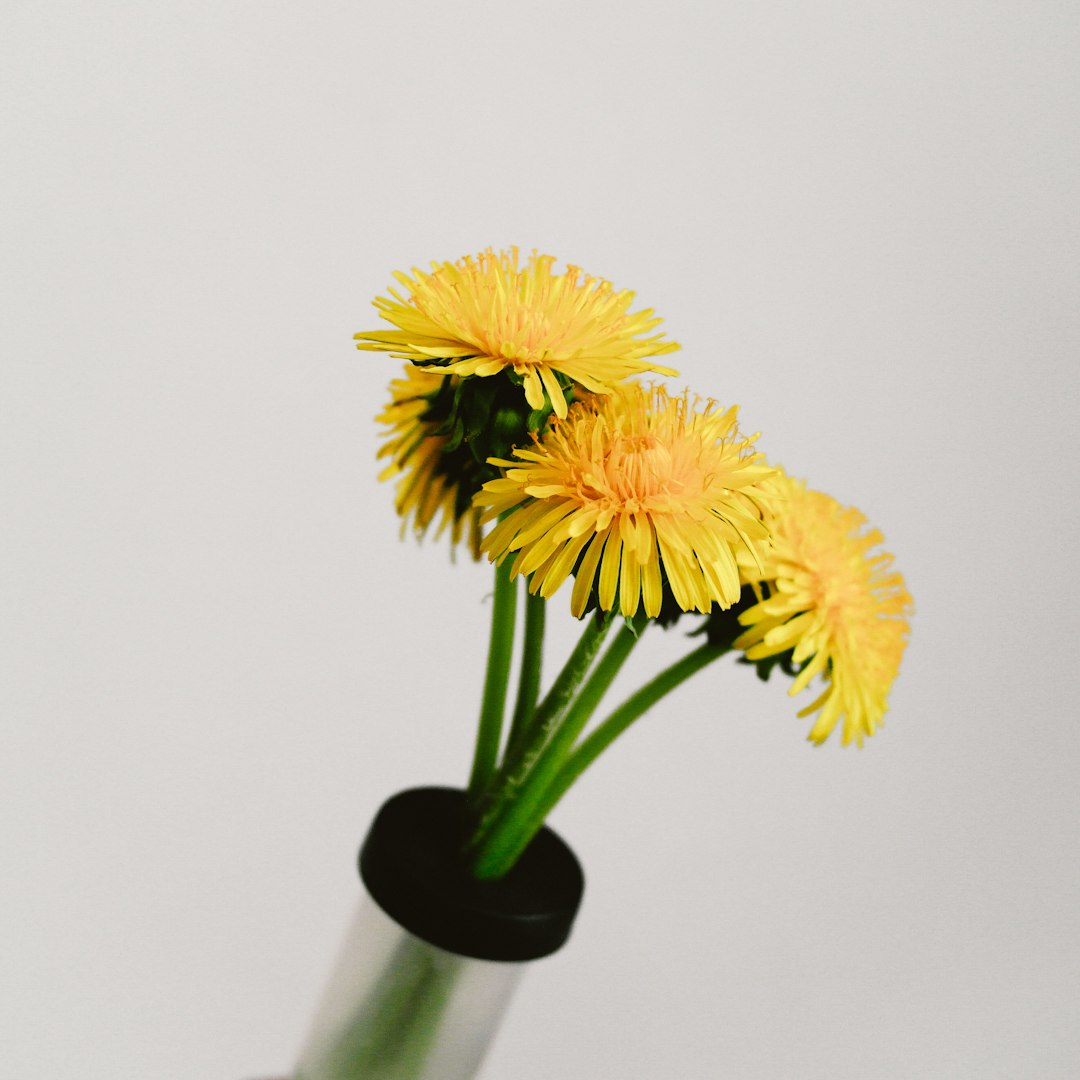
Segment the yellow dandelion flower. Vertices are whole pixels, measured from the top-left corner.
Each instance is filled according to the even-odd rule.
[[[450,455],[446,453],[448,438],[435,433],[441,424],[429,418],[432,401],[453,377],[429,372],[407,363],[403,378],[392,381],[390,402],[377,420],[388,427],[387,439],[378,452],[378,458],[389,458],[389,463],[379,476],[380,481],[399,477],[394,507],[402,518],[402,532],[406,532],[410,519],[417,535],[422,537],[437,518],[436,537],[449,526],[454,545],[466,538],[473,556],[479,558],[480,511],[470,506],[472,491],[463,483],[470,464],[467,453]]]
[[[488,251],[453,262],[433,263],[432,273],[394,274],[409,295],[405,296],[390,288],[391,299],[378,297],[374,302],[382,317],[399,329],[356,333],[358,349],[389,352],[394,356],[460,376],[491,376],[507,370],[522,380],[528,405],[535,410],[544,409],[546,397],[557,416],[566,417],[567,401],[560,375],[594,393],[607,393],[625,377],[648,371],[671,376],[676,372],[643,359],[677,350],[677,343],[661,341],[663,334],[642,338],[662,321],[650,310],[628,314],[634,293],[614,290],[608,281],[587,275],[571,264],[563,275],[552,274],[553,256],[532,254],[521,268],[517,247],[507,252]]]
[[[642,603],[647,616],[656,618],[667,590],[681,609],[708,612],[714,603],[727,608],[738,600],[741,586],[735,551],[742,548],[755,560],[765,552],[768,534],[762,522],[762,484],[772,473],[753,449],[753,439],[737,432],[737,408],[723,409],[688,395],[670,396],[664,387],[627,383],[611,395],[582,398],[531,447],[514,450],[515,460],[494,462],[506,469],[503,477],[487,483],[474,501],[485,508],[483,522],[505,515],[480,545],[493,561],[516,553],[510,573],[529,575],[531,591],[549,598],[572,573],[575,577],[570,610],[581,618],[595,589],[599,608],[632,617]]]
[[[740,622],[748,628],[734,643],[752,661],[790,652],[792,663],[801,667],[789,691],[793,696],[803,690],[815,676],[822,675],[827,684],[823,692],[797,715],[804,717],[820,711],[808,738],[820,745],[842,719],[842,743],[861,743],[880,726],[907,641],[912,602],[901,574],[891,569],[892,555],[874,550],[884,540],[879,529],[864,530],[868,519],[855,508],[841,506],[836,500],[786,476],[777,481],[779,494],[768,522],[774,539],[764,572],[749,567],[743,577],[765,597],[740,615]]]

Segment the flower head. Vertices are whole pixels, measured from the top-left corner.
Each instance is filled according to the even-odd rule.
[[[548,598],[573,573],[572,613],[580,618],[594,593],[600,608],[633,617],[641,604],[649,618],[657,617],[667,591],[682,610],[709,611],[714,604],[729,607],[741,594],[735,551],[741,548],[752,563],[763,556],[768,534],[762,522],[763,484],[772,473],[753,449],[753,439],[737,432],[735,407],[724,410],[689,395],[670,396],[664,387],[628,383],[612,394],[581,399],[531,447],[514,451],[515,460],[499,461],[505,476],[485,484],[475,503],[485,508],[484,522],[505,515],[480,546],[494,561],[516,552],[510,573],[531,575],[530,590]]]
[[[751,662],[781,655],[800,667],[789,692],[796,695],[818,674],[827,681],[823,692],[797,715],[807,716],[820,710],[808,738],[820,745],[842,719],[842,743],[861,742],[881,725],[888,696],[906,646],[912,602],[901,575],[891,569],[892,555],[873,550],[884,540],[877,528],[864,531],[865,515],[786,476],[776,482],[779,495],[769,520],[773,543],[764,571],[747,566],[743,577],[760,591],[763,598],[738,616],[746,630],[734,643]]]
[[[378,451],[378,457],[390,459],[379,479],[399,478],[394,507],[402,518],[403,533],[411,519],[416,533],[422,537],[438,518],[437,535],[450,526],[452,543],[457,544],[466,535],[471,552],[478,558],[480,536],[479,511],[470,506],[474,489],[467,481],[476,467],[467,452],[448,451],[451,441],[442,431],[438,401],[459,380],[406,364],[404,377],[391,382],[391,401],[377,419],[388,427],[387,440]]]
[[[356,333],[359,350],[385,351],[419,365],[437,367],[442,374],[486,377],[509,371],[523,384],[528,406],[537,411],[547,404],[562,418],[567,412],[566,390],[573,382],[594,393],[607,393],[624,378],[647,370],[671,376],[676,372],[644,359],[677,350],[677,343],[661,341],[663,334],[642,337],[661,323],[651,310],[628,314],[634,293],[614,290],[609,282],[583,274],[578,267],[568,266],[564,275],[552,274],[553,256],[532,254],[521,268],[517,247],[505,252],[488,251],[453,262],[434,263],[430,274],[415,270],[394,275],[408,293],[404,297],[391,288],[390,297],[374,301],[382,317],[399,329]]]

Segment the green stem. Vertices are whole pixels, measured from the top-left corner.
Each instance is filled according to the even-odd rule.
[[[476,822],[473,837],[468,846],[472,849],[508,801],[513,801],[534,759],[557,725],[571,702],[574,693],[588,672],[599,649],[614,620],[598,611],[586,623],[580,639],[540,705],[520,728],[514,740],[508,745],[500,768],[487,787],[472,795],[471,802]]]
[[[482,879],[499,878],[510,869],[543,823],[543,817],[537,814],[546,790],[639,638],[641,630],[625,625],[585,683],[565,716],[541,745],[523,782],[512,798],[505,801],[487,827],[482,829],[475,838],[474,875]]]
[[[543,794],[537,813],[542,821],[581,774],[603,751],[637,719],[665,696],[706,666],[730,651],[729,647],[706,643],[669,667],[643,686],[616,709],[581,742],[563,762]]]
[[[511,777],[538,743],[542,745],[552,727],[558,721],[569,706],[574,694],[588,672],[614,620],[605,613],[598,612],[587,620],[580,639],[547,693],[530,718],[521,725],[516,737],[507,748],[503,769],[502,787],[511,782]]]
[[[473,797],[487,787],[495,773],[500,742],[512,654],[516,608],[516,587],[509,575],[509,562],[494,568],[494,595],[487,667],[475,750],[468,789]]]
[[[542,654],[545,629],[546,601],[542,596],[528,592],[526,585],[524,637],[518,693],[508,738],[508,747],[520,740],[522,733],[533,714],[537,704],[541,680]]]

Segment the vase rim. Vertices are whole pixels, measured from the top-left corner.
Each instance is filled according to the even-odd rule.
[[[448,787],[419,787],[400,792],[386,801],[377,813],[359,854],[360,877],[376,903],[403,928],[436,946],[461,955],[493,961],[527,961],[553,954],[568,940],[584,891],[584,873],[572,849],[548,826],[543,827],[508,874],[496,880],[478,880],[468,873],[460,856],[468,822],[466,792]]]

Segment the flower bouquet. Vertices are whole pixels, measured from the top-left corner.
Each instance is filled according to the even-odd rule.
[[[354,927],[294,1076],[295,1080],[452,1079],[474,1076],[522,965],[563,945],[581,899],[583,876],[572,852],[544,823],[551,810],[605,749],[674,688],[730,653],[765,680],[779,669],[794,696],[811,687],[809,739],[820,745],[839,726],[842,742],[860,744],[880,726],[907,641],[911,597],[864,517],[769,462],[739,425],[737,408],[635,377],[674,374],[656,359],[676,350],[651,310],[632,312],[633,295],[571,266],[556,274],[551,257],[511,249],[395,275],[401,288],[374,303],[391,328],[357,333],[358,347],[407,361],[379,421],[386,427],[384,478],[397,480],[395,504],[404,530],[447,535],[450,543],[494,564],[491,634],[471,771],[464,790],[428,788],[398,794],[382,808],[361,851],[361,874],[372,898]],[[686,653],[613,707],[600,708],[617,674],[646,636],[677,625],[690,628]],[[579,641],[547,686],[541,668],[548,605],[563,590],[582,629]]]

